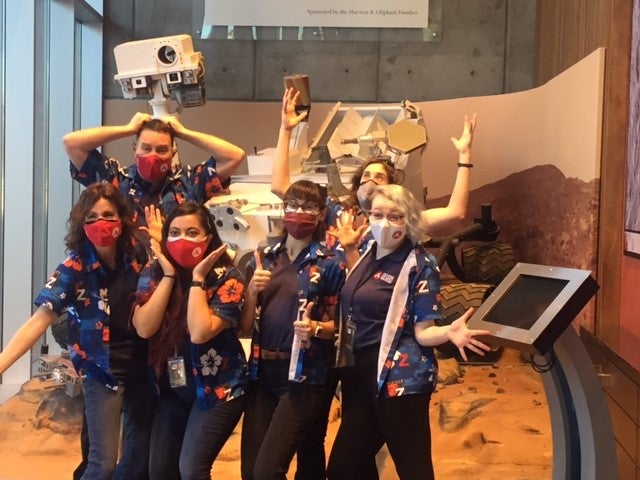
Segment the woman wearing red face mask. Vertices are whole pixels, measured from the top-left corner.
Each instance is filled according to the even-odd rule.
[[[151,405],[151,398],[147,380],[147,345],[130,326],[130,315],[139,272],[146,259],[133,248],[134,225],[127,204],[112,184],[94,184],[85,190],[71,212],[65,242],[70,252],[66,260],[57,267],[34,302],[40,307],[21,328],[0,355],[0,374],[34,344],[52,322],[66,310],[68,317],[68,345],[74,367],[83,378],[84,410],[89,439],[88,464],[82,479],[146,478]],[[117,467],[121,412],[124,420],[125,440]]]
[[[253,332],[251,355],[249,370],[251,379],[243,425],[241,449],[242,479],[285,479],[289,466],[298,446],[315,420],[323,399],[326,377],[331,361],[327,356],[334,341],[333,307],[338,290],[344,278],[344,266],[332,255],[328,254],[318,241],[323,238],[326,194],[321,187],[309,181],[302,180],[292,184],[284,196],[284,227],[287,234],[274,244],[254,253],[254,263],[249,265],[250,278],[242,318],[242,332]]]
[[[186,203],[177,207],[164,223],[162,230],[162,245],[152,238],[151,247],[158,260],[145,268],[140,278],[137,295],[139,304],[134,311],[133,322],[140,335],[150,339],[149,361],[157,376],[158,397],[152,429],[149,474],[151,479],[209,479],[212,463],[237,424],[244,408],[247,379],[246,357],[236,333],[244,291],[244,281],[239,271],[234,267],[216,230],[213,219],[205,207],[194,203]],[[148,213],[147,223],[151,225],[160,222],[160,212],[152,208]]]

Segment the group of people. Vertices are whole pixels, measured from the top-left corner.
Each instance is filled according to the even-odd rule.
[[[490,348],[474,337],[488,333],[466,328],[469,312],[448,326],[434,326],[440,317],[438,265],[422,245],[428,229],[465,215],[475,117],[466,117],[461,138],[451,138],[458,151],[458,174],[450,203],[446,208],[424,210],[409,191],[398,185],[398,173],[388,158],[372,158],[354,175],[350,199],[327,198],[327,188],[307,180],[290,181],[287,158],[291,132],[306,115],[294,112],[299,93],[287,88],[284,96],[271,190],[283,199],[283,236],[256,250],[246,272],[237,269],[204,202],[229,188],[231,174],[245,160],[244,150],[215,136],[187,129],[172,115],[157,120],[138,112],[127,125],[94,127],[69,133],[63,138],[73,178],[87,187],[70,213],[66,239],[68,257],[56,268],[34,302],[38,308],[0,353],[0,374],[31,348],[56,318],[67,312],[69,352],[74,366],[83,379],[84,409],[82,442],[83,460],[73,477],[84,479],[209,479],[213,462],[242,417],[241,470],[242,479],[285,479],[293,457],[297,454],[297,479],[378,479],[375,455],[385,443],[401,479],[428,479],[434,476],[430,452],[429,401],[437,380],[437,364],[432,347],[451,340],[465,357],[465,348],[480,354]],[[126,168],[96,149],[112,140],[134,135],[135,163]],[[194,168],[172,164],[176,138],[195,144],[212,156]],[[339,383],[342,406],[341,424],[327,462],[324,447],[328,413]],[[238,334],[251,335],[250,356],[246,359]]]

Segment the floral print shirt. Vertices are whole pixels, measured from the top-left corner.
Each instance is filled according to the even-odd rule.
[[[228,193],[229,178],[223,183],[218,176],[216,169],[216,161],[212,156],[206,161],[192,168],[188,166],[180,167],[167,176],[162,186],[152,192],[152,185],[141,178],[137,173],[137,168],[135,164],[124,167],[115,159],[106,157],[96,150],[92,150],[89,154],[80,171],[71,163],[70,170],[72,178],[85,186],[100,181],[106,181],[116,186],[127,200],[130,208],[134,214],[134,222],[140,226],[146,225],[144,211],[145,206],[153,205],[160,208],[166,218],[179,204],[189,201],[203,203],[213,196]]]
[[[115,391],[118,387],[118,381],[110,372],[110,320],[109,289],[104,286],[108,275],[90,242],[85,241],[85,255],[72,251],[69,255],[53,272],[34,302],[38,307],[43,305],[59,315],[67,311],[68,319],[68,344],[72,362],[78,373],[95,379]],[[145,261],[133,257],[124,261],[127,275],[137,276]]]
[[[244,351],[237,335],[237,328],[244,296],[245,285],[243,275],[234,267],[221,267],[212,269],[205,281],[209,308],[212,313],[229,322],[230,326],[204,344],[190,344],[192,372],[195,384],[198,405],[203,409],[210,408],[245,394],[248,381],[247,361]],[[156,288],[162,277],[162,270],[151,265],[147,265],[140,275],[137,294],[138,303],[142,304],[146,302]]]

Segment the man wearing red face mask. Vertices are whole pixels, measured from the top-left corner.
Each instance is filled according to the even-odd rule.
[[[70,159],[71,176],[86,187],[97,181],[106,181],[113,184],[127,200],[137,226],[147,226],[143,207],[153,205],[161,209],[163,216],[168,216],[179,205],[187,201],[204,202],[212,196],[225,192],[230,182],[231,175],[247,156],[242,149],[220,138],[185,128],[174,115],[156,119],[145,113],[136,113],[126,125],[93,127],[72,132],[66,135],[63,140],[65,150]],[[176,152],[174,145],[175,137],[208,151],[211,158],[195,167],[180,166],[176,169],[172,168],[172,160]],[[135,163],[125,168],[115,159],[104,156],[96,149],[107,143],[136,134],[136,142],[132,144],[135,157]],[[74,478],[80,478],[86,463],[87,441],[84,435],[82,444],[83,460],[74,473]]]
[[[241,148],[215,136],[188,129],[174,116],[166,116],[161,119],[154,119],[148,114],[136,113],[126,125],[89,128],[72,132],[66,135],[63,140],[65,150],[71,161],[71,177],[86,186],[98,181],[106,181],[116,185],[128,200],[138,226],[145,225],[144,206],[153,205],[160,208],[164,216],[170,214],[176,206],[186,201],[204,202],[213,196],[227,191],[231,175],[247,156]],[[136,134],[136,141],[132,146],[135,156],[135,163],[124,168],[117,160],[101,154],[97,148],[111,141]],[[174,138],[184,140],[210,153],[210,159],[194,167],[184,166],[172,167],[172,160],[176,152]]]

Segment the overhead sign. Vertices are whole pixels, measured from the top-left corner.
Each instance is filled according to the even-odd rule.
[[[340,1],[330,0],[233,0],[205,0],[204,25],[215,26],[231,25],[235,26],[316,27],[381,28],[428,28],[428,0],[344,0]]]

